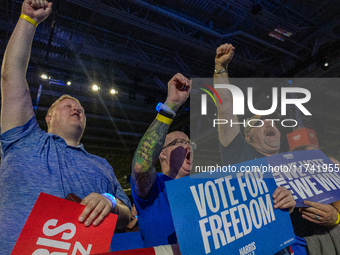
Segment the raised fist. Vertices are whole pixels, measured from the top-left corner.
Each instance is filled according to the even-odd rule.
[[[191,88],[191,84],[190,80],[185,77],[182,74],[178,73],[168,82],[168,95],[165,104],[167,104],[172,110],[177,111],[180,106],[186,101],[189,96],[189,95]]]
[[[234,54],[235,46],[234,48],[232,44],[224,44],[220,46],[216,49],[215,65],[215,69],[219,70],[222,69],[227,69],[228,65],[232,59]]]
[[[38,24],[45,20],[48,17],[52,10],[52,5],[51,1],[50,3],[45,0],[26,0],[23,2],[22,9],[22,14],[24,14],[28,16],[37,22]]]

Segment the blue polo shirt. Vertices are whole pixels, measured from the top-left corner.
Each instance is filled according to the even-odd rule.
[[[99,157],[86,152],[82,145],[76,147],[68,146],[63,138],[53,134],[41,130],[34,115],[25,125],[14,128],[0,135],[1,149],[0,184],[0,248],[1,254],[10,254],[32,208],[40,193],[44,192],[64,199],[70,193],[74,193],[82,199],[93,192],[98,193],[110,193],[123,201],[126,205],[131,206],[129,200],[115,176],[112,168],[105,159]]]

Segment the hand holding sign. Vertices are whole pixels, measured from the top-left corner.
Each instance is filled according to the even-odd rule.
[[[81,212],[84,211],[84,206],[67,200],[43,193],[41,193],[38,198],[11,254],[13,255],[30,254],[87,254],[102,253],[108,251],[110,243],[116,224],[118,216],[114,214],[109,214],[105,221],[99,227],[90,226],[85,228],[77,219]]]
[[[288,209],[289,213],[290,213],[293,211],[296,204],[296,203],[294,200],[294,198],[291,191],[288,190],[284,187],[279,187],[274,190],[272,198],[273,196],[274,208],[277,209]]]
[[[84,198],[81,202],[82,205],[86,205],[86,207],[83,211],[79,218],[79,221],[82,222],[86,219],[84,225],[89,227],[94,219],[96,220],[93,222],[93,226],[97,226],[111,210],[112,208],[112,203],[105,197],[98,193],[91,193],[91,194]]]
[[[308,201],[304,201],[304,205],[305,204],[311,207],[300,208],[299,210],[302,214],[302,217],[307,220],[316,224],[318,224],[325,227],[332,227],[337,220],[338,216],[338,213],[336,209],[331,205],[326,205],[314,202]]]

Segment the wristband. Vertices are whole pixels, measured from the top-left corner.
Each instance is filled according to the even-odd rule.
[[[161,110],[165,110],[164,111],[169,113],[173,115],[174,118],[176,114],[172,109],[169,108],[169,107],[162,103],[158,103],[156,107],[157,112],[160,112]]]
[[[162,109],[161,109],[158,114],[168,118],[173,119],[174,117],[171,113],[167,112]]]
[[[215,68],[214,73],[217,74],[228,73],[228,70],[226,69],[220,70],[216,70]]]
[[[169,125],[171,124],[173,120],[162,115],[158,114],[156,118],[157,120],[164,123]]]
[[[340,220],[340,213],[338,211],[338,218],[336,222],[335,221],[335,225],[339,224]]]
[[[112,208],[114,208],[116,206],[117,202],[115,197],[111,194],[107,193],[104,193],[101,195],[109,199],[112,203]]]
[[[22,14],[21,13],[20,18],[24,19],[35,26],[36,28],[38,25],[38,23],[34,20],[28,16],[24,14]]]

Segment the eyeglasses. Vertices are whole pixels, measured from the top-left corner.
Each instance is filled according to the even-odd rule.
[[[165,146],[164,145],[163,149],[169,147],[169,146],[178,145],[184,147],[188,144],[190,145],[192,150],[195,150],[196,148],[196,144],[190,141],[191,140],[186,140],[179,138],[177,139],[176,139],[171,142]]]

